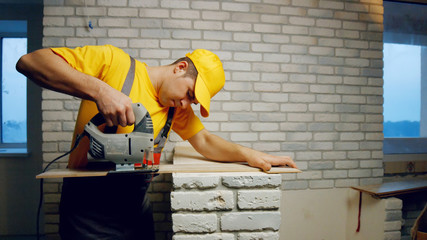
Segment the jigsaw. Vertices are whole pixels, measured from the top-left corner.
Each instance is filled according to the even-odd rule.
[[[110,134],[101,132],[97,127],[106,122],[105,121],[104,117],[99,113],[92,118],[85,126],[84,135],[88,136],[90,140],[90,146],[89,153],[92,158],[91,162],[96,164],[96,162],[109,162],[115,164],[115,171],[120,172],[127,171],[131,172],[135,171],[152,172],[158,171],[158,166],[153,165],[154,138],[153,131],[153,123],[150,115],[144,106],[140,103],[134,103],[132,106],[135,117],[135,123],[133,132],[117,134],[116,133]]]

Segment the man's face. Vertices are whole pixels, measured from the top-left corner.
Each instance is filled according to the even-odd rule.
[[[197,104],[198,103],[195,97],[194,91],[195,87],[195,79],[178,73],[173,75],[177,78],[169,79],[163,83],[160,89],[159,94],[159,98],[160,104],[164,107],[174,107],[181,108],[185,109],[193,103]]]

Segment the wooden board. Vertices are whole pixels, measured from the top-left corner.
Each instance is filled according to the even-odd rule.
[[[393,182],[389,182],[381,184],[373,185],[362,186],[352,187],[353,189],[370,194],[371,195],[378,198],[384,198],[404,194],[422,191],[427,191],[427,179],[421,179],[419,180],[410,180]]]
[[[158,174],[169,173],[197,173],[220,172],[262,172],[262,169],[251,167],[244,163],[224,163],[208,160],[194,150],[191,146],[183,145],[178,145],[175,149],[174,160],[174,164],[160,164]],[[52,169],[38,175],[35,177],[39,179],[46,178],[55,178],[78,177],[88,177],[105,176],[109,174],[109,171],[100,171],[81,169]],[[297,173],[302,172],[297,169],[285,167],[273,167],[270,171],[266,172],[270,174],[285,173]]]

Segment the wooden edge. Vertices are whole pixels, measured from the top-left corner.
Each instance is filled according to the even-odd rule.
[[[408,183],[413,185],[406,186],[398,186],[398,184],[406,182],[405,181],[395,182],[388,182],[381,184],[361,186],[352,186],[351,188],[358,191],[366,193],[374,197],[379,198],[384,198],[404,194],[412,193],[427,190],[427,180],[422,179],[417,181],[406,181]]]
[[[159,165],[159,170],[156,174],[175,173],[193,173],[228,172],[262,172],[262,170],[257,168],[251,167],[247,165],[238,164],[232,163],[218,163],[214,164],[205,164],[201,165],[191,164],[167,164]],[[80,177],[92,177],[107,176],[108,171],[95,171],[80,169],[53,169],[40,174],[35,177],[38,179],[57,178]],[[269,171],[264,173],[270,174],[291,173],[298,173],[302,171],[293,168],[283,167],[274,167]],[[140,173],[143,174],[148,174],[146,173]]]

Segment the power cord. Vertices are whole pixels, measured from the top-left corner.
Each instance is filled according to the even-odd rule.
[[[43,190],[43,185],[44,181],[43,177],[40,181],[40,195],[38,208],[37,215],[36,228],[37,226],[36,232],[37,236],[37,240],[40,240],[40,231],[39,233],[40,225],[40,217],[43,200],[43,195],[44,197]],[[44,169],[42,172],[42,173],[46,172],[50,165],[54,163],[60,159],[66,156],[76,149],[80,141],[85,135],[86,134],[80,134],[82,135],[77,135],[76,140],[74,145],[69,151],[62,155],[56,158],[50,162],[48,164]]]

